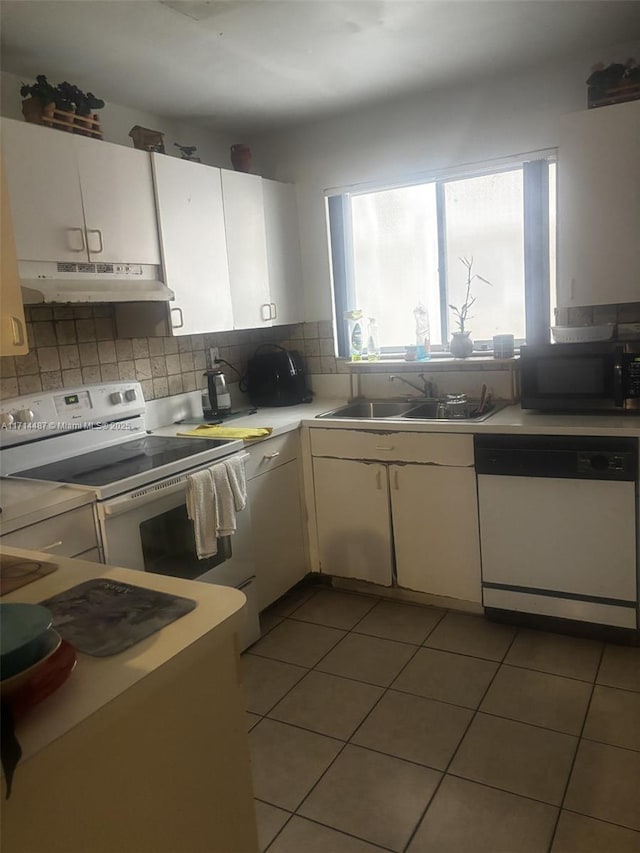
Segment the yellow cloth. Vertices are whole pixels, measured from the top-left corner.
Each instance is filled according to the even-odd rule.
[[[218,425],[201,424],[192,430],[177,433],[178,436],[201,438],[224,438],[233,439],[252,440],[265,437],[271,434],[273,430],[272,428],[259,428],[229,427]]]

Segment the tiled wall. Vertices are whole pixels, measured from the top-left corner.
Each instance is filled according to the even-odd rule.
[[[610,323],[640,323],[640,302],[616,305],[604,305],[557,309],[556,320],[558,325],[576,326],[595,325]]]
[[[147,401],[202,388],[202,373],[209,365],[209,347],[218,346],[221,356],[244,375],[248,359],[261,343],[276,343],[304,354],[308,373],[337,373],[339,368],[334,354],[331,322],[316,322],[254,330],[223,332],[193,336],[117,339],[112,305],[88,306],[32,307],[26,309],[27,330],[30,352],[24,356],[0,358],[0,399],[41,391],[120,379],[140,381]],[[228,381],[237,382],[237,373],[223,365]]]

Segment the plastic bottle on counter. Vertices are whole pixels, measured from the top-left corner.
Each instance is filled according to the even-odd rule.
[[[378,329],[376,318],[370,317],[368,319],[367,342],[367,357],[368,361],[376,361],[380,359],[380,351]]]
[[[430,339],[430,327],[428,310],[424,304],[420,302],[414,310],[416,329],[417,360],[424,361],[430,359],[431,355],[430,352],[431,348]]]
[[[355,309],[344,313],[348,323],[348,328],[349,350],[351,361],[355,362],[362,361],[363,356],[364,342],[363,324],[362,320],[363,316],[363,311],[359,309]]]

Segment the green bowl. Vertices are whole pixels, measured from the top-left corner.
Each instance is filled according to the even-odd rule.
[[[0,603],[0,679],[3,681],[16,675],[36,663],[48,651],[49,639],[48,630],[52,624],[52,615],[48,609],[39,605],[19,603]]]

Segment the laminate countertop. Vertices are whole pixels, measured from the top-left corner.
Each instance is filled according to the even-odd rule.
[[[225,422],[230,427],[270,427],[274,436],[303,426],[314,428],[328,428],[424,432],[520,434],[540,435],[624,436],[640,438],[640,416],[625,414],[587,414],[563,415],[526,411],[518,404],[509,405],[482,422],[442,420],[411,420],[399,418],[371,419],[353,419],[327,418],[317,419],[317,415],[330,411],[347,402],[343,399],[317,399],[311,403],[288,407],[259,409],[255,414],[237,417]],[[155,435],[172,435],[190,427],[183,424],[171,424],[154,430]]]
[[[23,752],[23,762],[85,720],[126,691],[138,684],[214,630],[234,632],[239,629],[240,613],[246,601],[244,594],[234,588],[202,583],[110,566],[101,564],[0,545],[0,561],[3,555],[57,565],[56,571],[1,597],[3,603],[16,602],[37,603],[93,578],[102,578],[194,599],[197,605],[193,610],[122,652],[108,657],[96,657],[78,653],[78,663],[67,682],[41,703],[33,708],[18,722],[16,730]]]
[[[96,500],[92,491],[68,485],[31,480],[22,480],[5,477],[0,477],[0,536],[87,504]]]

